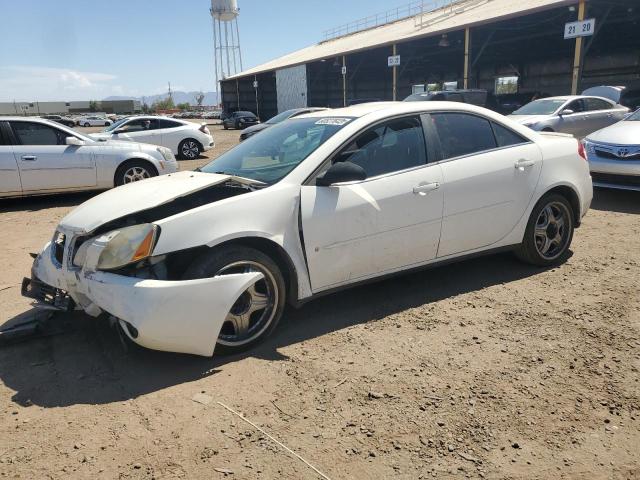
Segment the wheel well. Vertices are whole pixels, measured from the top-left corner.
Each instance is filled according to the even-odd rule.
[[[546,127],[541,130],[541,131],[546,132],[554,132],[554,130],[553,129],[549,127]]]
[[[547,192],[547,194],[551,193],[555,193],[561,195],[566,198],[569,202],[571,206],[574,219],[576,226],[579,226],[581,221],[580,208],[580,203],[579,198],[576,192],[571,187],[565,186],[557,186]]]
[[[128,165],[135,162],[141,162],[146,164],[154,171],[156,175],[158,175],[158,171],[156,167],[149,161],[145,159],[137,158],[130,158],[132,159],[128,159],[123,162],[118,166],[114,175],[114,185],[116,185],[116,178],[119,172]]]
[[[235,245],[240,245],[256,249],[268,256],[277,264],[285,278],[285,282],[287,286],[287,302],[294,305],[297,301],[298,288],[297,273],[295,267],[289,256],[281,246],[270,240],[259,237],[245,237],[231,240],[215,246],[212,248],[217,248],[222,246]]]
[[[202,143],[198,140],[196,138],[190,137],[188,137],[184,139],[179,143],[181,144],[186,141],[191,140],[197,143],[200,147],[201,152],[204,152],[204,147]]]

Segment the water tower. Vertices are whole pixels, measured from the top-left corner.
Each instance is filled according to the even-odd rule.
[[[233,75],[242,71],[242,60],[240,46],[239,32],[237,18],[239,14],[239,10],[237,0],[211,0],[211,7],[210,12],[212,16],[213,27],[216,88],[218,92],[218,97],[220,100],[220,80],[224,80],[227,77]]]

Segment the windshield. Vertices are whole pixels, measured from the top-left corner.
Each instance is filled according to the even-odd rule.
[[[566,101],[566,99],[542,99],[540,100],[536,100],[525,105],[511,114],[515,115],[550,115],[556,112]]]
[[[276,124],[288,119],[292,115],[294,114],[296,110],[287,110],[273,117],[266,122],[268,124]]]
[[[426,101],[430,100],[431,94],[429,93],[417,93],[409,96],[404,99],[403,101]]]
[[[104,129],[103,132],[110,132],[116,129],[128,120],[129,119],[125,118],[117,121]]]
[[[325,142],[352,119],[320,117],[295,119],[280,123],[266,130],[259,135],[253,136],[233,148],[202,168],[201,171],[209,173],[222,173],[239,176],[273,185],[287,175],[321,145]]]
[[[625,121],[640,121],[640,109],[638,109],[627,117],[626,119],[625,117]]]

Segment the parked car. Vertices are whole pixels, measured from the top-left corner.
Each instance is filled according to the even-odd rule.
[[[67,117],[65,117],[58,115],[42,115],[41,118],[55,122],[64,125],[68,127],[74,127],[76,126],[76,122],[72,119]]]
[[[78,125],[86,127],[95,126],[110,126],[113,122],[107,118],[95,116],[90,116],[86,117],[78,118]]]
[[[115,123],[101,132],[88,135],[95,140],[115,140],[141,142],[164,146],[170,149],[175,154],[182,158],[191,160],[197,158],[201,153],[214,147],[214,139],[205,123],[199,124],[183,120],[157,116],[132,116]]]
[[[594,186],[608,188],[632,190],[640,191],[640,110],[637,110],[623,120],[613,125],[590,134],[584,141]]]
[[[278,124],[232,148],[201,169],[153,179],[101,194],[70,212],[57,227],[52,239],[34,261],[31,278],[24,281],[23,294],[54,308],[80,308],[93,315],[109,312],[129,339],[147,348],[209,356],[215,352],[238,352],[254,345],[275,330],[287,303],[298,305],[318,295],[401,272],[502,249],[514,249],[522,260],[540,266],[556,265],[567,258],[573,233],[588,209],[592,198],[592,186],[582,146],[568,135],[540,134],[491,111],[462,103],[399,102],[368,104],[307,114]]]
[[[590,89],[577,96],[562,96],[550,97],[534,101],[513,112],[509,117],[514,120],[536,131],[558,132],[567,133],[582,138],[595,131],[613,124],[623,119],[628,114],[629,109],[604,96],[593,96],[588,94]],[[596,93],[603,95],[607,94],[607,87],[596,87],[604,90],[597,90]]]
[[[261,131],[290,118],[316,111],[326,110],[326,108],[307,107],[305,108],[300,108],[287,110],[273,117],[266,122],[257,124],[244,129],[241,133],[240,137],[240,141],[243,141]]]
[[[490,99],[488,100],[489,108],[504,115],[508,115],[527,104],[535,99],[539,99],[548,97],[551,95],[541,92],[528,92],[522,93],[505,94],[495,95],[490,95]]]
[[[259,120],[257,116],[253,113],[248,111],[236,111],[226,117],[222,119],[223,127],[226,130],[230,128],[237,129],[243,129],[249,126],[258,124]]]
[[[414,94],[410,95],[404,99],[405,102],[412,101],[444,101],[461,102],[484,107],[487,107],[488,94],[486,90],[478,89],[457,89],[459,90],[443,91],[434,91]]]
[[[62,192],[105,189],[151,177],[176,172],[177,162],[169,149],[150,145],[119,142],[98,142],[69,128],[45,119],[18,117],[1,117],[0,125],[0,197],[55,193]]]

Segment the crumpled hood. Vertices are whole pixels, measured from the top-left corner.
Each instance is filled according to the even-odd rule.
[[[114,188],[94,197],[77,207],[63,218],[59,225],[75,231],[89,232],[106,223],[130,214],[158,206],[180,197],[226,181],[232,177],[228,175],[222,175],[191,171],[185,171],[177,173],[159,176]]]
[[[546,120],[550,117],[547,115],[516,115],[512,114],[507,116],[508,118],[521,124],[531,124],[536,123],[540,121]]]
[[[621,121],[617,123],[588,135],[586,139],[593,142],[623,145],[640,145],[640,121]]]

